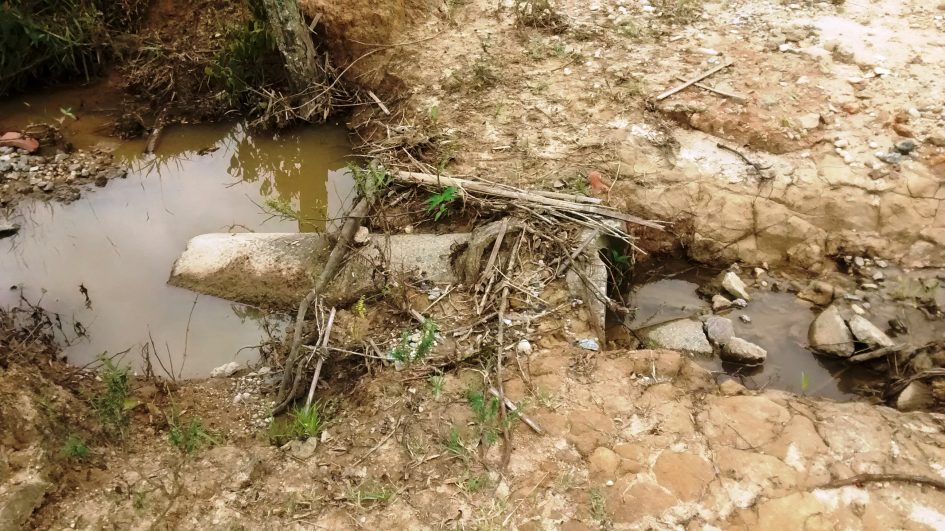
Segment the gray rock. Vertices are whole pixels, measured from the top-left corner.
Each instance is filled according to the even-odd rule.
[[[743,298],[738,298],[733,301],[732,302],[733,306],[737,307],[738,308],[745,308],[748,306],[748,302]]]
[[[690,319],[680,319],[652,327],[645,333],[648,341],[657,347],[699,354],[713,354],[713,349],[706,336],[701,322]]]
[[[926,383],[919,381],[913,381],[900,393],[896,400],[895,407],[901,411],[913,411],[925,409],[931,406],[933,401],[930,387]]]
[[[752,321],[750,316],[743,314],[739,316],[739,319],[743,322],[747,324],[747,323],[751,323],[751,321]]]
[[[237,362],[230,362],[211,370],[210,377],[212,378],[229,377],[242,368],[241,364]]]
[[[809,329],[809,341],[812,348],[821,353],[844,358],[851,356],[854,351],[853,337],[836,306],[832,305],[825,309],[812,323]]]
[[[578,340],[577,340],[576,344],[581,348],[591,351],[599,351],[600,347],[598,341],[592,338],[583,338]]]
[[[917,146],[915,141],[911,139],[907,139],[897,142],[895,145],[896,150],[903,155],[907,155],[916,149]]]
[[[945,131],[941,131],[933,134],[926,138],[926,141],[936,147],[945,147]]]
[[[721,285],[728,293],[737,298],[741,298],[747,301],[751,299],[747,291],[746,285],[744,283],[736,273],[729,271],[724,274]]]
[[[860,315],[854,315],[848,322],[849,327],[856,340],[871,347],[891,347],[895,343],[881,330],[864,317]]]
[[[6,161],[0,161],[0,173],[4,173],[8,172],[12,170],[13,166],[10,162]]]
[[[897,152],[889,151],[891,152],[877,152],[875,156],[884,162],[890,164],[900,164],[904,158],[902,154]]]
[[[712,311],[719,311],[727,309],[732,307],[732,302],[728,299],[722,295],[716,295],[712,296]]]
[[[763,363],[766,360],[767,354],[766,350],[759,346],[746,340],[737,337],[733,337],[723,345],[720,355],[721,359],[725,361],[744,364],[755,365]]]
[[[808,113],[799,117],[798,121],[801,126],[805,129],[810,130],[815,129],[820,126],[821,120],[821,115],[817,113]]]
[[[24,529],[33,512],[42,505],[43,500],[50,486],[47,482],[31,478],[7,488],[0,500],[0,531]]]
[[[732,321],[724,317],[712,315],[707,317],[704,323],[704,327],[707,337],[713,344],[722,345],[734,336],[734,330]]]
[[[835,294],[835,290],[834,286],[826,282],[815,280],[810,282],[808,286],[796,295],[800,298],[821,306],[829,305],[833,301]]]

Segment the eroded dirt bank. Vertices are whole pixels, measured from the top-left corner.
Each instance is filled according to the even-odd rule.
[[[823,258],[840,254],[878,255],[912,267],[943,266],[942,244],[943,108],[937,97],[941,92],[943,10],[936,2],[841,2],[804,5],[773,2],[557,2],[555,24],[516,15],[516,9],[533,3],[469,1],[412,11],[413,23],[402,26],[400,16],[381,17],[373,7],[352,6],[345,27],[349,35],[385,38],[353,67],[348,75],[378,90],[408,86],[406,91],[388,90],[400,103],[394,120],[375,108],[361,110],[350,125],[369,134],[374,152],[401,157],[400,147],[425,153],[431,166],[511,184],[545,188],[571,184],[574,176],[600,170],[608,181],[608,201],[635,211],[674,222],[692,257],[704,261],[789,263],[815,272],[830,267]],[[685,79],[730,61],[734,63],[704,82],[739,98],[726,97],[693,87],[658,102],[653,96]],[[310,14],[332,12],[317,2],[306,2]],[[395,25],[392,35],[374,29],[380,22]],[[719,143],[743,153],[745,160]]]

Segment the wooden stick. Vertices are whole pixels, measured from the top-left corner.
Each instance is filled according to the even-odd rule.
[[[543,432],[540,426],[531,419],[519,412],[519,410],[512,401],[505,397],[505,403],[507,408],[514,413],[518,413],[519,418],[537,434],[542,434]],[[489,392],[497,398],[501,398],[499,392],[494,388],[490,387]]]
[[[413,172],[399,171],[392,174],[394,179],[403,182],[441,187],[446,186],[453,186],[486,195],[521,201],[567,211],[598,215],[661,230],[665,228],[658,222],[647,220],[599,205],[588,204],[552,198],[522,190],[507,190],[503,188],[468,180]]]
[[[895,346],[882,348],[852,356],[848,360],[849,362],[856,363],[867,361],[887,356],[887,355],[896,353],[910,349],[911,347],[907,345],[893,345]]]
[[[309,306],[317,296],[317,293],[313,288],[300,303],[295,324],[292,343],[289,354],[284,365],[283,378],[280,387],[280,397],[284,397],[289,391],[289,385],[294,375],[294,367],[298,354],[302,339],[302,323],[304,322]]]
[[[152,154],[155,152],[165,125],[165,121],[166,109],[163,109],[155,121],[155,126],[150,136],[144,152],[146,154]]]
[[[367,92],[368,96],[372,98],[374,101],[386,115],[390,115],[390,111],[386,106],[376,95],[373,91],[368,90]]]
[[[740,103],[744,103],[746,101],[745,98],[739,95],[732,93],[713,87],[700,83],[694,83],[693,86],[716,94],[724,97],[732,99]],[[686,81],[680,75],[675,78],[679,81]]]
[[[728,67],[733,65],[733,61],[728,61],[685,81],[685,82],[657,96],[655,101],[660,101],[667,98],[708,77]]]
[[[498,313],[497,347],[496,385],[498,389],[499,406],[499,419],[502,427],[503,443],[503,456],[501,465],[502,469],[506,468],[510,460],[512,448],[511,435],[508,428],[506,400],[504,392],[503,375],[503,364],[504,352],[502,346],[504,341],[505,313],[508,303],[509,286],[508,282],[504,282]],[[512,250],[506,270],[506,278],[510,277],[514,269],[517,254],[525,235],[524,230]]]
[[[590,243],[600,237],[600,233],[598,230],[594,230],[592,234],[570,255],[566,258],[564,263],[556,270],[555,277],[560,278],[566,273],[572,263],[585,249]]]
[[[477,315],[481,315],[492,288],[495,277],[495,273],[494,264],[505,236],[507,232],[510,218],[506,217],[502,221],[499,232],[493,245],[492,251],[484,271],[488,274],[488,280],[484,290],[482,300],[476,309]],[[483,278],[480,278],[479,285],[481,286]]]
[[[309,389],[305,405],[306,408],[310,407],[313,400],[314,392],[316,388],[318,379],[324,362],[328,355],[328,344],[331,330],[336,313],[336,309],[332,307],[322,338],[320,347],[321,351]]]
[[[904,474],[861,474],[848,478],[831,481],[821,486],[815,487],[815,489],[830,489],[853,485],[859,485],[872,482],[893,482],[916,483],[932,487],[939,490],[945,491],[945,481],[923,476]]]
[[[546,197],[551,198],[572,201],[582,203],[599,204],[603,201],[599,198],[562,193],[558,192],[540,190],[531,191],[532,193]]]

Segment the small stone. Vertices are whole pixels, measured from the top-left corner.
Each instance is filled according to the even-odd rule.
[[[733,337],[727,343],[723,345],[720,357],[725,361],[744,364],[753,365],[761,364],[766,360],[767,354],[766,350],[755,344],[737,337]]]
[[[743,314],[739,316],[739,319],[743,322],[747,324],[747,323],[751,323],[751,317],[747,315]]]
[[[821,115],[817,113],[809,113],[799,117],[798,122],[804,129],[810,130],[815,129],[819,127],[821,122]]]
[[[836,305],[831,305],[818,315],[811,324],[808,335],[811,347],[821,353],[844,358],[851,356],[854,351],[853,337],[842,317]]]
[[[108,181],[107,177],[103,175],[100,174],[100,175],[96,177],[94,183],[96,187],[104,187],[107,185]]]
[[[532,346],[530,342],[526,339],[521,339],[516,345],[516,353],[523,355],[528,355],[532,353]]]
[[[945,147],[945,131],[939,131],[927,137],[925,141],[930,144],[936,147]]]
[[[733,306],[737,307],[738,308],[743,308],[747,307],[748,303],[745,299],[741,298],[737,298],[739,299],[736,299],[732,302]]]
[[[834,286],[826,282],[818,280],[815,280],[810,282],[806,288],[802,290],[797,294],[798,298],[808,301],[820,306],[827,306],[833,301],[835,294],[835,290]]]
[[[360,245],[367,243],[370,239],[370,230],[365,226],[360,226],[357,230],[353,238],[355,243]]]
[[[862,105],[858,102],[848,102],[841,105],[841,109],[845,112],[849,114],[857,114],[862,111]]]
[[[927,383],[919,381],[912,381],[900,394],[896,400],[896,408],[902,411],[913,411],[925,409],[932,405],[932,399],[931,390]]]
[[[912,129],[907,125],[903,123],[893,123],[892,129],[899,135],[903,137],[914,138],[915,135]]]
[[[913,119],[920,119],[922,116],[920,111],[916,108],[910,108],[905,112]]]
[[[733,379],[729,379],[720,384],[719,389],[720,393],[725,396],[733,396],[738,395],[743,393],[746,389],[743,385]]]
[[[860,315],[854,315],[848,322],[849,328],[856,340],[871,347],[890,347],[895,344],[888,336],[864,317]]]
[[[705,318],[704,327],[707,337],[713,344],[722,345],[734,336],[734,330],[732,320],[720,316],[712,315]]]
[[[717,312],[718,311],[724,310],[732,307],[732,302],[724,296],[716,294],[712,298],[712,310]]]
[[[872,278],[875,281],[881,281],[885,279],[885,274],[881,271],[877,271],[873,273]]]
[[[586,350],[593,351],[598,351],[600,348],[597,339],[587,338],[577,340],[576,345]]]
[[[751,300],[744,283],[735,272],[729,271],[724,274],[721,285],[728,293],[738,298],[747,300]]]
[[[857,256],[853,259],[853,263],[857,266],[855,267],[862,268],[865,264],[865,259],[861,256]]]
[[[876,290],[880,287],[877,284],[873,283],[865,283],[860,287],[865,290]]]
[[[881,259],[876,259],[875,262],[876,265],[881,268],[885,268],[889,266],[888,265],[886,261]]]
[[[235,372],[239,371],[242,367],[238,362],[230,362],[212,370],[210,374],[211,378],[227,377],[232,376]]]
[[[897,142],[895,145],[896,150],[903,155],[907,155],[916,149],[917,145],[915,141],[911,139],[907,139]]]
[[[903,155],[897,152],[876,152],[875,155],[877,158],[889,164],[900,164],[903,159]]]

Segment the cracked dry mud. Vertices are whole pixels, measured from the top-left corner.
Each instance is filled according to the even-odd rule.
[[[453,425],[470,448],[477,437],[464,392],[481,377],[471,369],[446,378],[443,395],[435,399],[428,386],[383,377],[362,384],[358,403],[344,401],[345,418],[331,428],[316,452],[284,451],[251,439],[210,449],[184,462],[168,447],[148,446],[108,460],[106,473],[94,471],[96,485],[38,513],[42,527],[145,527],[153,523],[181,528],[226,529],[451,528],[588,529],[684,528],[689,529],[936,529],[944,524],[945,492],[907,482],[872,483],[838,488],[817,488],[829,482],[866,473],[904,474],[940,478],[945,474],[945,426],[941,415],[902,412],[860,403],[831,403],[774,391],[750,392],[732,380],[716,385],[712,375],[677,353],[666,351],[611,352],[589,360],[584,351],[554,345],[532,355],[530,383],[514,378],[505,385],[510,398],[526,402],[525,413],[548,432],[539,437],[518,421],[513,426],[514,452],[504,476],[481,468],[474,450],[452,454],[444,443]],[[222,425],[238,425],[242,406],[228,406],[217,379],[190,390],[210,401],[219,393]],[[382,486],[395,494],[385,502],[356,501],[356,493]],[[492,445],[485,458],[495,464],[500,448]]]

